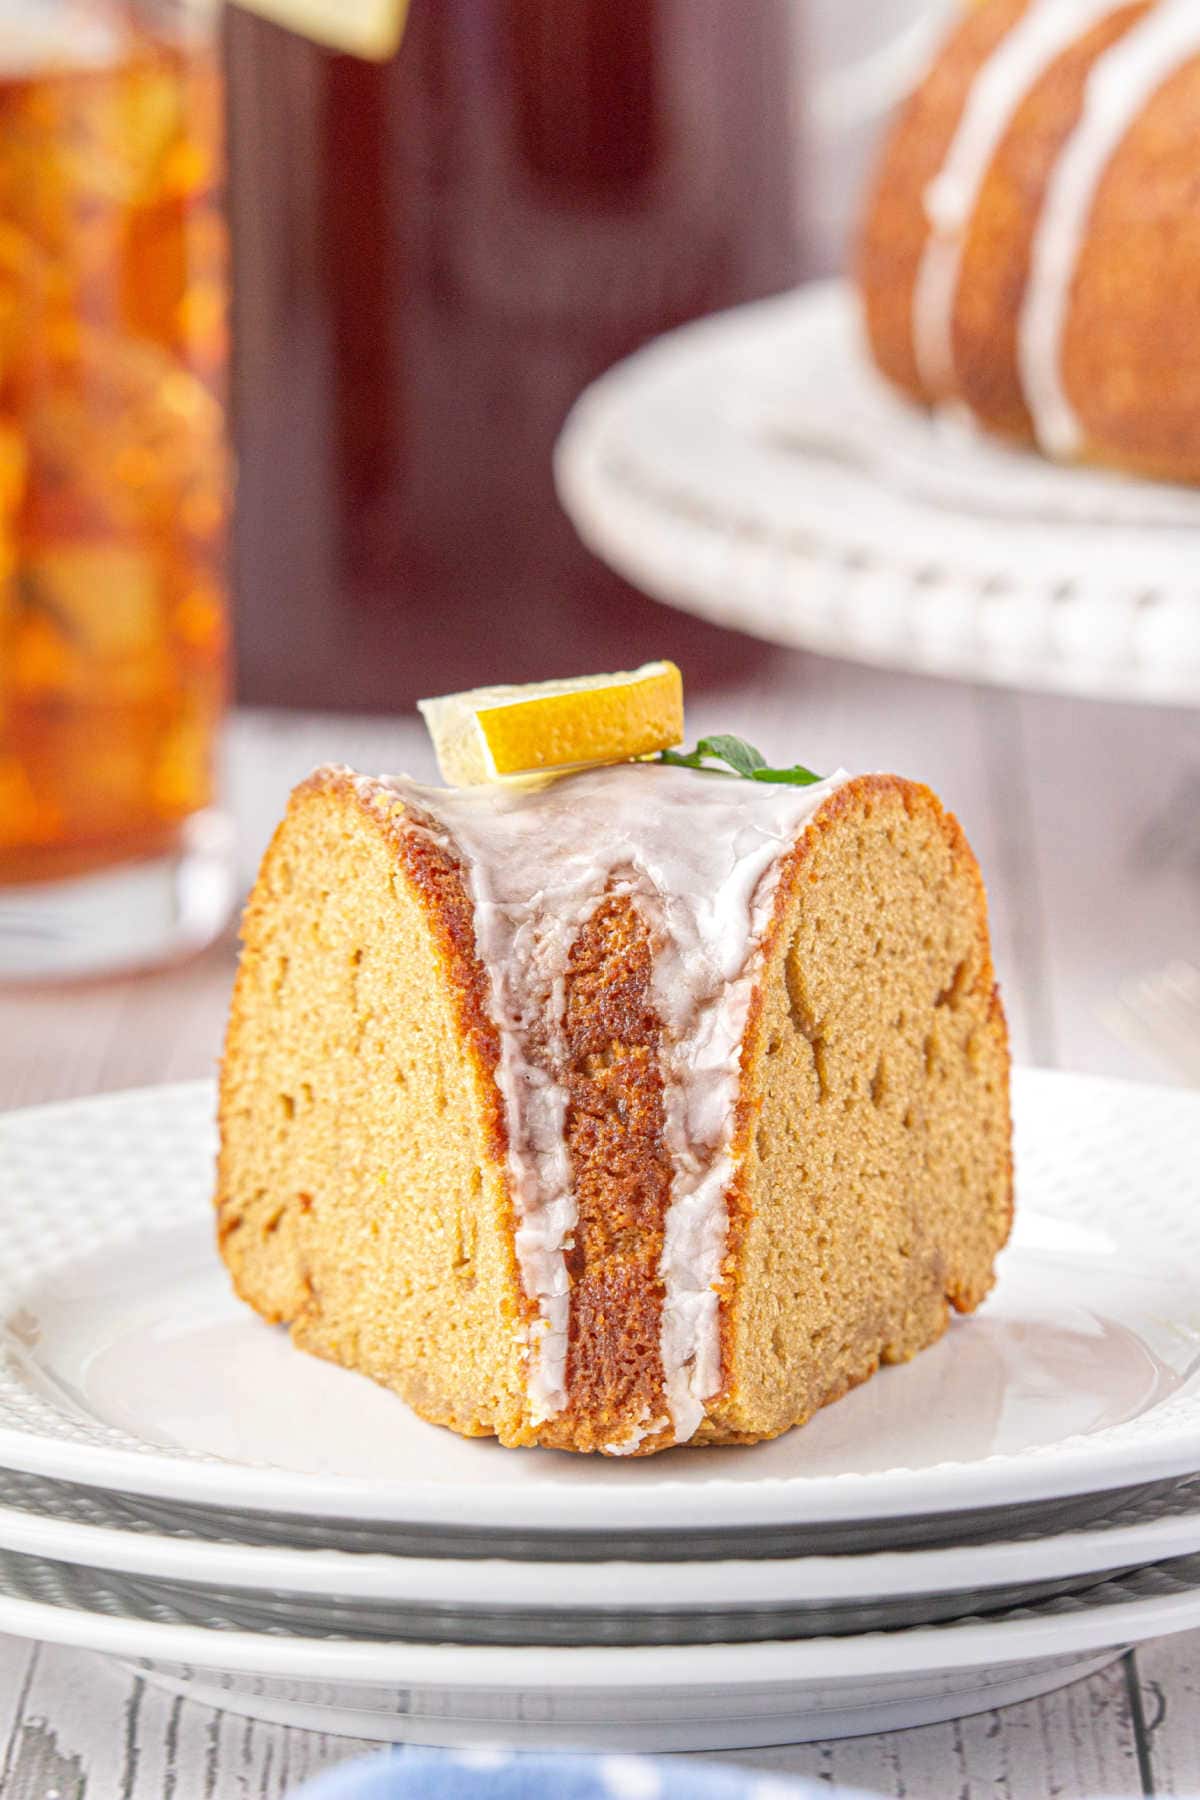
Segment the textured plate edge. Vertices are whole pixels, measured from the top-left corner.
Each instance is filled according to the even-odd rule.
[[[450,1643],[388,1643],[235,1631],[61,1605],[0,1593],[0,1631],[110,1655],[266,1676],[403,1684],[423,1688],[566,1692],[609,1689],[626,1684],[756,1690],[808,1680],[851,1681],[909,1673],[928,1675],[1104,1651],[1193,1629],[1200,1623],[1200,1583],[1181,1591],[1098,1605],[1076,1602],[1066,1614],[1032,1607],[1012,1616],[825,1638],[669,1647],[466,1646]]]
[[[658,1608],[716,1611],[773,1603],[797,1606],[850,1604],[865,1594],[887,1601],[964,1592],[979,1595],[1045,1579],[1095,1576],[1200,1553],[1200,1493],[1193,1512],[1038,1537],[939,1547],[739,1560],[715,1558],[663,1563],[621,1560],[541,1565],[509,1558],[423,1557],[295,1546],[238,1544],[91,1524],[0,1506],[0,1549],[126,1575],[240,1591],[267,1590],[312,1599],[523,1608],[553,1613],[585,1606],[615,1613]],[[549,1591],[530,1594],[530,1581],[544,1578]]]

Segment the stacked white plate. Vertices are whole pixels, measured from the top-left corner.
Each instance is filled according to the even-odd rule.
[[[1025,1071],[1016,1082],[1019,1223],[992,1300],[911,1365],[886,1371],[802,1429],[770,1445],[618,1461],[506,1450],[427,1427],[383,1389],[302,1355],[233,1300],[211,1243],[212,1092],[207,1086],[165,1088],[0,1118],[0,1627],[134,1662],[150,1680],[220,1706],[289,1723],[398,1741],[682,1749],[798,1741],[933,1721],[1031,1696],[1091,1672],[1133,1642],[1200,1623],[1200,1096]]]

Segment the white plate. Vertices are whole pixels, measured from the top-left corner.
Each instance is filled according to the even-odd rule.
[[[596,1649],[398,1644],[238,1630],[215,1609],[204,1625],[187,1623],[169,1603],[146,1604],[121,1578],[82,1568],[4,1554],[0,1556],[0,1630],[133,1659],[172,1683],[194,1682],[203,1670],[198,1696],[265,1717],[287,1717],[313,1727],[438,1743],[488,1735],[521,1743],[637,1741],[642,1747],[683,1748],[799,1740],[838,1730],[873,1730],[902,1725],[988,1707],[1060,1684],[1120,1647],[1200,1624],[1200,1564],[1195,1558],[1107,1583],[1088,1596],[1055,1600],[988,1619],[852,1637],[752,1644]]]
[[[943,1722],[1032,1699],[1099,1671],[1122,1652],[1108,1650],[1088,1656],[1034,1660],[1002,1668],[914,1677],[889,1675],[848,1683],[798,1681],[764,1690],[688,1691],[634,1687],[581,1697],[539,1693],[460,1693],[435,1689],[274,1679],[230,1673],[211,1675],[194,1667],[140,1663],[129,1667],[154,1685],[212,1708],[288,1726],[385,1742],[450,1746],[510,1744],[525,1750],[696,1752],[831,1740]]]
[[[656,598],[764,638],[872,663],[1034,688],[1167,703],[1200,701],[1200,494],[1103,473],[1059,468],[923,414],[893,396],[866,362],[853,293],[835,282],[727,313],[674,331],[603,376],[576,402],[555,454],[560,498],[584,539],[595,552]]]
[[[885,1371],[799,1431],[762,1447],[688,1450],[623,1463],[540,1451],[516,1453],[426,1426],[381,1387],[300,1353],[233,1299],[211,1243],[212,1092],[206,1085],[158,1089],[10,1115],[0,1121],[0,1225],[6,1248],[0,1287],[0,1465],[193,1504],[408,1522],[451,1535],[455,1528],[523,1533],[724,1532],[1029,1504],[1193,1473],[1200,1465],[1200,1172],[1200,1094],[1024,1071],[1016,1078],[1018,1229],[987,1307],[909,1365]]]
[[[274,1594],[295,1607],[320,1599],[346,1608],[360,1600],[377,1612],[389,1606],[464,1609],[470,1622],[493,1609],[519,1609],[534,1640],[559,1614],[717,1613],[769,1607],[819,1609],[891,1602],[924,1603],[935,1597],[957,1614],[1018,1603],[1012,1592],[1041,1582],[1067,1585],[1200,1551],[1200,1483],[1188,1482],[1117,1510],[1098,1529],[1028,1534],[943,1548],[867,1554],[730,1560],[543,1562],[487,1558],[419,1557],[267,1545],[211,1537],[211,1515],[195,1508],[194,1530],[165,1535],[118,1498],[18,1474],[0,1472],[0,1548],[157,1580]]]

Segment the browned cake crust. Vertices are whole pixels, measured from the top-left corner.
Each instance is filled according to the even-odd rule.
[[[1029,280],[1031,248],[1050,180],[1081,116],[1085,83],[1097,60],[1150,14],[1150,0],[1119,5],[1061,54],[1033,82],[1001,138],[976,199],[964,241],[952,317],[953,367],[945,387],[934,392],[920,374],[914,346],[912,297],[929,234],[925,190],[940,170],[979,72],[1026,9],[1025,0],[984,0],[961,19],[887,137],[866,209],[857,263],[869,348],[882,373],[910,396],[928,404],[959,400],[988,429],[1019,442],[1033,441],[1018,365],[1018,318]],[[1200,172],[1200,58],[1191,57],[1139,112],[1100,180],[1071,289],[1061,356],[1063,387],[1084,432],[1084,458],[1171,480],[1200,481],[1200,358],[1192,322],[1200,282],[1200,214],[1194,195]]]
[[[579,1219],[567,1258],[571,1290],[566,1409],[537,1425],[524,1394],[523,1336],[534,1316],[517,1269],[494,1032],[461,868],[395,805],[384,813],[340,773],[324,771],[296,790],[250,900],[220,1084],[219,1243],[240,1295],[303,1346],[391,1385],[426,1417],[462,1432],[582,1451],[611,1448],[643,1429],[642,1455],[671,1441],[659,1342],[664,1288],[658,1272],[670,1186],[648,928],[627,898],[605,899],[579,934],[567,971],[564,1085]],[[881,775],[857,779],[834,793],[786,859],[742,1051],[728,1242],[721,1285],[722,1385],[694,1442],[745,1442],[778,1434],[890,1361],[908,1358],[986,1295],[1011,1216],[1007,1041],[989,953],[983,884],[960,829],[926,788]]]
[[[929,230],[923,194],[943,165],[969,92],[979,71],[1024,9],[1025,0],[989,0],[965,11],[924,78],[900,112],[876,166],[858,249],[858,276],[867,334],[873,358],[886,377],[916,400],[941,398],[927,393],[917,365],[912,329],[913,298],[918,271]]]
[[[1099,56],[1117,42],[1148,9],[1144,2],[1117,8],[1055,60],[1022,101],[985,178],[966,238],[952,326],[955,380],[952,394],[966,401],[981,423],[993,430],[1022,441],[1032,441],[1032,427],[1018,372],[1018,318],[1028,279],[1033,238],[1048,183],[1066,143],[1080,120],[1086,79]],[[1073,321],[1068,337],[1078,334]]]
[[[659,1341],[663,1288],[658,1272],[673,1169],[664,1142],[663,1086],[658,1056],[661,1027],[650,996],[651,953],[648,926],[628,899],[609,898],[582,929],[569,962],[566,1003],[568,1086],[567,1138],[576,1179],[579,1220],[567,1261],[572,1286],[567,1369],[568,1409],[542,1429],[541,1441],[575,1449],[595,1449],[627,1439],[643,1420],[667,1419]],[[664,1434],[648,1433],[647,1448]]]
[[[1200,484],[1200,334],[1196,329],[1200,289],[1200,59],[1195,57],[1153,97],[1115,154],[1096,199],[1087,239],[1076,273],[1069,332],[1063,349],[1066,390],[1084,425],[1093,456],[1143,475]]]

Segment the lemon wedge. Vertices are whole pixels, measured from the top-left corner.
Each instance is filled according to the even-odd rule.
[[[329,47],[367,59],[383,61],[395,54],[403,33],[408,7],[407,0],[241,0],[247,10]]]
[[[683,738],[682,678],[679,669],[671,662],[655,662],[630,671],[515,686],[486,687],[418,702],[433,743],[442,777],[448,785],[458,787],[522,779],[639,758],[681,743]]]

